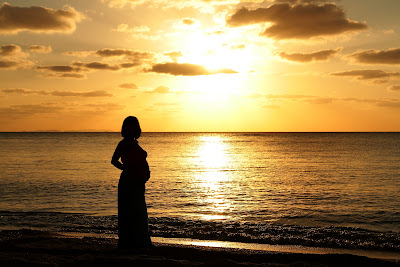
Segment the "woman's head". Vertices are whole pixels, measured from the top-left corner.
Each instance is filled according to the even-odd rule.
[[[136,117],[132,116],[128,116],[123,122],[121,132],[122,137],[126,138],[131,137],[137,139],[139,138],[141,134],[141,130],[138,119]]]

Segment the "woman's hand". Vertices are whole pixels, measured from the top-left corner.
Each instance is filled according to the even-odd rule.
[[[117,168],[121,170],[124,170],[124,166],[125,167],[119,160],[115,160],[114,157],[111,161],[111,164],[115,166]]]

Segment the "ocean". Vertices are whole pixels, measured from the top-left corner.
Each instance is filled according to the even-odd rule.
[[[151,170],[151,177],[146,186],[146,200],[148,207],[151,236],[170,238],[187,238],[252,243],[394,251],[400,251],[400,133],[143,133],[138,143],[148,152],[148,160]],[[117,144],[121,139],[120,133],[0,133],[0,229],[35,229],[61,232],[89,234],[115,234],[117,230],[117,190],[120,171],[110,164],[111,157]]]

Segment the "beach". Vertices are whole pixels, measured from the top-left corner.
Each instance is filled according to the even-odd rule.
[[[289,253],[240,249],[207,247],[176,244],[167,244],[155,243],[156,247],[151,249],[121,250],[117,249],[117,238],[103,238],[87,236],[74,237],[52,232],[23,229],[25,230],[4,230],[0,232],[0,266],[81,266],[85,265],[110,266],[130,265],[157,266],[400,266],[400,262],[396,260],[384,260],[346,254],[327,254]]]

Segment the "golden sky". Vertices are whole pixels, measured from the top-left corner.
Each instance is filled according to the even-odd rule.
[[[398,18],[400,0],[341,0],[335,1],[313,0],[269,0],[265,1],[209,0],[96,0],[24,1],[0,1],[0,131],[118,131],[124,118],[129,115],[137,116],[144,131],[362,131],[400,131],[400,22]]]

